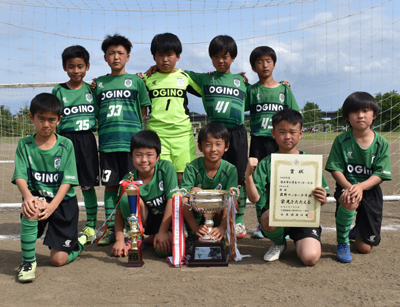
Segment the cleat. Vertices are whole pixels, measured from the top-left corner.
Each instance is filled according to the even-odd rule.
[[[286,245],[281,245],[273,244],[266,253],[263,258],[264,261],[269,262],[278,260],[280,256],[286,249]]]
[[[115,237],[114,228],[112,227],[113,228],[108,228],[105,233],[100,239],[97,243],[99,245],[107,245],[112,243],[115,242]]]
[[[236,238],[238,239],[242,239],[246,235],[246,231],[245,226],[240,223],[237,223],[235,226],[235,230]]]
[[[37,264],[36,260],[32,262],[25,262],[19,267],[17,271],[18,275],[18,281],[22,283],[31,282],[35,280],[35,275]]]
[[[261,225],[259,224],[258,223],[256,230],[253,234],[252,236],[253,238],[262,239],[264,238],[264,234],[263,236],[261,229]]]
[[[348,263],[349,263],[353,260],[352,259],[350,251],[350,245],[346,243],[340,243],[342,244],[338,244],[336,248],[337,254],[337,258],[339,262]]]
[[[83,246],[88,242],[89,242],[88,237],[85,233],[82,232],[78,234],[78,240],[79,244]]]
[[[85,243],[91,242],[93,239],[95,235],[95,229],[92,228],[88,226],[86,226],[78,235],[78,239],[82,233],[83,234],[87,236],[87,242]],[[83,243],[82,245],[84,245]]]

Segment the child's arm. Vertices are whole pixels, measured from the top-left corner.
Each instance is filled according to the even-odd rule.
[[[171,245],[172,243],[172,239],[168,231],[172,221],[172,198],[171,198],[167,200],[167,202],[162,221],[158,232],[155,236],[154,239],[153,244],[156,249],[164,253],[166,253],[170,252],[172,247]]]
[[[32,195],[25,180],[26,179],[18,178],[14,180],[22,196],[23,200],[21,207],[21,211],[22,215],[26,218],[28,218],[34,215],[38,206],[38,199]]]
[[[123,217],[120,209],[118,208],[116,211],[114,225],[116,241],[112,248],[111,253],[116,257],[121,257],[121,255],[126,256],[128,254],[123,231],[124,223]]]
[[[313,195],[315,199],[321,203],[321,206],[325,204],[327,201],[327,194],[326,190],[322,187],[317,187],[312,191],[312,195]]]
[[[143,123],[145,121],[147,114],[147,107],[141,107],[142,119]]]
[[[373,175],[366,180],[360,183],[353,185],[348,189],[348,193],[350,198],[353,199],[353,202],[360,202],[362,199],[364,189],[365,190],[367,190],[374,186],[379,184],[382,180],[383,179],[375,175]]]
[[[50,203],[44,202],[43,201],[44,205],[40,207],[39,208],[40,211],[38,220],[41,221],[45,220],[50,217],[53,213],[58,207],[61,202],[64,198],[68,191],[71,185],[69,184],[61,184],[55,196]]]
[[[260,196],[254,183],[253,176],[253,174],[255,169],[258,164],[258,159],[253,157],[250,157],[246,168],[245,174],[246,188],[247,196],[251,203],[257,203],[260,198]]]
[[[222,212],[222,216],[221,218],[220,225],[217,227],[215,227],[210,231],[209,235],[214,238],[214,239],[219,241],[223,239],[227,226],[227,211],[225,208]]]

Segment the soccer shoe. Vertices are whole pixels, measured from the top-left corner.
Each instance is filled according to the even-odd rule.
[[[259,239],[263,239],[264,237],[261,230],[261,226],[262,225],[258,224],[255,232],[253,233],[252,237],[255,238]]]
[[[281,245],[273,244],[266,253],[263,258],[264,261],[269,262],[278,260],[280,256],[286,249],[286,245]]]
[[[349,232],[349,240],[350,240],[354,241],[356,238],[354,233],[355,227],[353,227]]]
[[[87,242],[85,243],[91,242],[93,239],[95,235],[95,229],[92,228],[88,226],[87,226],[79,233],[78,237],[82,234],[86,235],[87,237]]]
[[[235,226],[235,230],[236,238],[238,239],[242,239],[246,235],[246,231],[245,226],[240,223],[237,223]]]
[[[31,262],[25,262],[17,269],[18,277],[19,282],[23,283],[30,282],[35,280],[35,273],[37,265],[37,262],[35,261]]]
[[[350,251],[350,245],[346,243],[341,243],[336,246],[337,255],[338,262],[349,263],[353,260],[352,259]]]
[[[83,246],[88,242],[89,242],[88,237],[85,233],[79,233],[78,236],[78,240],[79,244]]]
[[[96,243],[99,245],[107,245],[112,243],[115,242],[115,233],[113,228],[108,228],[106,231],[106,232],[102,238]]]

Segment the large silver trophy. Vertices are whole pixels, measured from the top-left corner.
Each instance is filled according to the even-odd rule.
[[[208,228],[209,232],[211,231],[214,225],[213,219],[216,213],[220,212],[227,207],[229,191],[221,190],[200,190],[188,192],[186,190],[182,189],[189,199],[188,202],[183,204],[190,206],[195,211],[202,214],[205,220],[205,224]],[[199,242],[194,242],[189,266],[227,266],[228,262],[227,260],[229,255],[225,257],[225,240],[217,241],[208,234],[203,236]],[[240,193],[238,188],[233,188],[235,196],[238,198]]]

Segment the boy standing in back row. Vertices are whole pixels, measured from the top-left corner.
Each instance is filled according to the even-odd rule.
[[[102,44],[102,48],[105,60],[111,68],[111,74],[99,77],[96,81],[97,85],[94,91],[97,105],[96,115],[98,119],[99,133],[99,147],[100,157],[101,179],[102,183],[105,187],[104,201],[106,217],[111,214],[116,204],[119,182],[123,177],[127,171],[133,169],[132,159],[130,153],[130,141],[133,135],[142,129],[143,121],[147,113],[147,108],[151,103],[145,86],[141,79],[135,75],[126,73],[125,66],[129,60],[132,44],[128,39],[122,36],[115,34],[116,35],[106,37]],[[114,220],[109,221],[107,230],[97,244],[106,245],[115,241],[114,224]]]

